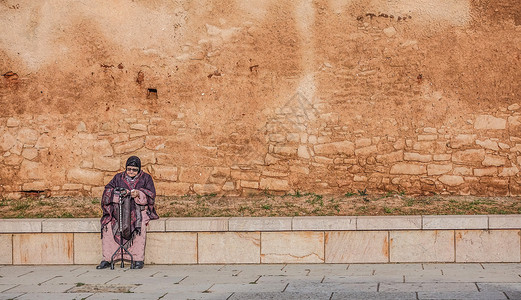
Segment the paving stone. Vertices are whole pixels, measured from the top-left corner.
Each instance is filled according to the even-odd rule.
[[[235,299],[233,300],[243,299],[256,300],[273,299],[280,300],[278,299],[295,300],[305,299],[314,300],[327,300],[331,299],[332,293],[330,292],[314,292],[309,293],[291,292],[261,292],[257,293],[245,292],[236,292],[228,299],[230,300]]]
[[[234,284],[227,283],[223,284],[215,284],[211,286],[207,291],[212,293],[235,292],[282,292],[287,284],[285,283],[280,283],[258,284],[251,283],[243,284]]]
[[[489,229],[520,229],[521,227],[521,215],[490,215],[489,217],[488,215],[489,221]]]
[[[164,295],[166,294],[164,293],[96,293],[94,294],[87,299],[92,300],[104,300],[123,299],[127,300],[128,299],[132,300],[133,299],[139,300],[146,299],[158,299]]]
[[[25,294],[23,293],[1,293],[1,284],[0,286],[0,300],[11,300],[16,298],[17,299],[21,299],[17,297],[19,297]],[[37,299],[41,299],[43,298],[39,298]],[[31,298],[34,299],[36,298]]]
[[[521,293],[521,284],[517,283],[509,282],[493,283],[487,282],[483,282],[485,283],[477,283],[477,285],[481,291],[485,292],[486,291],[492,291],[511,292],[517,292]]]
[[[508,299],[502,292],[477,292],[479,291],[471,292],[455,292],[418,292],[418,299],[455,299],[453,300],[460,299],[474,299],[478,300],[479,299],[485,300]]]
[[[76,286],[72,284],[43,284],[23,283],[25,284],[20,284],[13,288],[8,291],[10,293],[64,293],[68,290]]]
[[[29,300],[40,299],[38,300],[50,299],[48,300],[54,299],[59,300],[84,299],[88,298],[91,299],[92,293],[26,293],[21,296],[16,298],[16,299]],[[4,299],[1,296],[0,297],[0,299]]]
[[[381,300],[410,299],[417,299],[415,292],[389,292],[385,293],[381,292],[334,292],[330,300],[339,300],[343,299],[358,300],[377,299]]]
[[[477,286],[473,283],[439,283],[421,282],[419,283],[404,283],[398,284],[382,283],[379,287],[379,291],[384,292],[418,292],[422,291],[435,292],[473,292],[477,291]]]
[[[316,292],[339,292],[343,291],[366,292],[377,292],[378,283],[311,283],[298,283],[290,284],[287,286],[285,291],[290,292],[301,292],[305,293]]]
[[[178,300],[182,299],[199,300],[214,300],[233,299],[229,297],[232,296],[233,292],[213,293],[191,292],[169,292],[161,298],[159,299],[164,300]]]

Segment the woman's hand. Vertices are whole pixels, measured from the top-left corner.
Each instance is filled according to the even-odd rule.
[[[136,198],[139,197],[139,191],[137,190],[133,190],[135,189],[131,190],[131,194],[132,198]]]

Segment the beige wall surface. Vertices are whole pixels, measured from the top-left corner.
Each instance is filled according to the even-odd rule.
[[[43,191],[52,195],[101,195],[102,188],[133,154],[141,157],[145,170],[151,173],[161,195],[182,195],[190,192],[236,195],[265,190],[285,192],[293,190],[333,193],[366,189],[373,192],[442,193],[484,195],[521,195],[521,2],[516,0],[494,1],[457,0],[440,2],[399,0],[303,1],[202,0],[198,1],[93,1],[89,2],[10,0],[0,2],[0,131],[0,195],[13,198],[30,191]]]

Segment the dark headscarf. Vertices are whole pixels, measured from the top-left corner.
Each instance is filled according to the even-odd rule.
[[[139,171],[141,171],[141,162],[139,158],[140,157],[134,156],[130,156],[132,157],[129,157],[126,163],[125,168],[129,166],[131,166],[139,168]]]

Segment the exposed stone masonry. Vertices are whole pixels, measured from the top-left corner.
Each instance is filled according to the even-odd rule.
[[[2,119],[0,135],[0,161],[5,176],[12,178],[11,184],[2,186],[2,194],[10,197],[19,196],[21,192],[45,191],[53,195],[82,194],[100,196],[104,186],[116,172],[122,170],[126,157],[139,154],[146,170],[154,177],[159,195],[183,195],[188,193],[242,195],[265,190],[283,192],[312,190],[318,192],[341,193],[367,189],[374,192],[401,191],[409,193],[435,193],[469,195],[521,195],[521,110],[519,104],[514,104],[494,115],[477,115],[474,120],[468,120],[468,128],[417,128],[415,134],[407,137],[391,136],[364,136],[364,131],[352,132],[337,121],[332,120],[331,113],[321,113],[323,105],[310,103],[299,93],[290,102],[276,111],[263,128],[258,130],[259,139],[250,143],[202,145],[198,148],[209,159],[192,164],[177,164],[173,154],[165,151],[169,136],[162,136],[161,132],[172,132],[176,135],[197,134],[186,126],[182,112],[175,121],[145,114],[142,118],[127,118],[113,124],[103,123],[97,131],[89,131],[84,122],[79,120],[72,136],[63,136],[59,129],[49,130],[53,126],[59,128],[59,120],[44,120],[43,116],[32,118],[11,117]],[[70,155],[74,166],[68,169],[52,164],[55,155]],[[241,160],[233,161],[234,148],[241,148]]]

